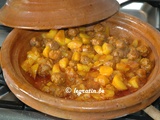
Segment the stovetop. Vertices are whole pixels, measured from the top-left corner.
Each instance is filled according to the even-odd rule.
[[[0,70],[0,120],[2,119],[3,120],[62,120],[59,118],[50,116],[35,110],[30,107],[26,105],[15,97],[15,95],[11,92],[7,86],[3,77],[3,73],[1,67]],[[120,11],[125,13],[130,14],[137,17],[142,20],[148,23],[155,28],[159,30],[160,30],[160,0],[117,0],[120,4]],[[154,120],[143,110],[137,112],[136,113],[130,114],[126,116],[115,119],[113,120]],[[12,29],[12,28],[4,26],[0,24],[0,46],[1,46],[6,37]],[[160,98],[159,98],[154,102],[152,103],[152,107],[153,105],[156,109],[160,110]],[[6,1],[7,0],[0,0],[0,9]]]

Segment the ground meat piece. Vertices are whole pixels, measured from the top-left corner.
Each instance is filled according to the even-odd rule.
[[[77,36],[79,32],[79,29],[77,28],[72,28],[68,29],[68,36],[73,37]]]
[[[107,66],[114,68],[115,68],[116,64],[116,61],[115,60],[111,60],[106,62],[105,61],[104,65]]]
[[[104,31],[104,26],[101,24],[96,24],[94,27],[94,31],[97,32]]]
[[[57,88],[54,93],[54,96],[57,97],[63,98],[67,96],[66,87],[60,86],[62,87],[57,87]]]
[[[100,88],[100,84],[99,83],[94,81],[95,80],[89,79],[85,84],[85,85],[87,89],[91,89],[98,90]]]
[[[115,42],[116,48],[120,48],[121,49],[126,48],[126,43],[122,40],[116,40],[116,44]]]
[[[46,41],[46,46],[48,46],[53,50],[58,50],[60,46],[59,45],[56,41],[52,40],[47,42]]]
[[[131,60],[127,62],[129,63],[127,64],[131,67],[130,68],[134,70],[139,68],[140,66],[138,62],[137,61],[133,61]]]
[[[94,37],[95,36],[95,32],[93,31],[88,31],[87,34],[88,35],[91,37]]]
[[[49,65],[45,64],[40,64],[38,68],[38,75],[44,77],[49,75],[51,70],[51,67]]]
[[[61,73],[53,73],[51,76],[51,81],[56,85],[60,85],[64,84],[66,80],[66,76],[65,73],[59,72]]]
[[[51,50],[49,53],[49,58],[53,59],[51,60],[56,60],[57,61],[61,59],[61,52],[58,50]]]
[[[103,43],[103,41],[96,38],[95,38],[91,39],[92,46],[93,45],[102,45]]]
[[[117,40],[118,39],[116,39],[112,36],[107,38],[108,39],[108,43],[113,45],[115,48],[115,44]]]
[[[137,51],[139,51],[141,56],[146,57],[147,57],[150,52],[150,50],[147,46],[143,45],[142,45],[138,47],[137,46]]]
[[[76,74],[75,70],[71,67],[67,67],[65,70],[65,71],[67,75],[68,76],[72,76],[72,77],[76,75]]]
[[[51,40],[53,39],[45,38],[43,40],[43,46],[46,46],[47,42],[53,41]]]
[[[138,51],[135,49],[137,48],[131,47],[129,53],[127,55],[128,59],[133,60],[137,59],[138,57],[139,59],[139,55],[140,56]]]
[[[90,45],[83,45],[82,48],[82,52],[93,52],[94,50],[92,46]]]
[[[140,60],[141,68],[145,70],[146,70],[147,73],[151,71],[153,65],[151,61],[147,58],[143,58]]]
[[[118,49],[118,48],[114,50],[113,50],[112,54],[114,57],[118,57],[123,58],[127,55],[125,53],[122,49]]]
[[[73,53],[70,51],[69,50],[61,52],[62,58],[65,58],[63,57],[70,59],[71,59]]]
[[[40,41],[37,40],[36,37],[34,37],[30,40],[30,44],[31,46],[40,47],[41,45]]]
[[[79,62],[71,60],[69,62],[69,66],[73,68],[75,70],[77,70],[77,63]]]
[[[80,61],[82,64],[88,64],[92,62],[92,59],[87,56],[83,55],[82,54]]]
[[[95,34],[95,38],[99,40],[103,40],[107,37],[106,36],[103,32],[98,32]]]
[[[146,78],[147,75],[145,70],[143,69],[138,69],[137,71],[136,69],[136,74],[141,78]]]
[[[59,51],[64,52],[62,51],[67,51],[68,49],[68,47],[66,46],[61,46],[59,49]]]

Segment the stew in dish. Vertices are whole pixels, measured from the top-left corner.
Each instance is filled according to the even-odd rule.
[[[22,69],[35,79],[32,82],[35,87],[39,89],[56,97],[67,99],[86,101],[105,100],[113,99],[127,95],[132,93],[136,91],[142,87],[147,81],[147,79],[152,70],[154,66],[154,61],[150,60],[149,57],[151,50],[149,46],[145,45],[139,40],[135,38],[134,40],[122,38],[119,38],[110,34],[110,28],[103,23],[99,23],[91,26],[72,28],[56,30],[52,30],[45,32],[40,36],[33,37],[30,41],[31,49],[27,52],[27,56],[21,65]]]

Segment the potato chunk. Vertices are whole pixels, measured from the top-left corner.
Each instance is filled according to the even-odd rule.
[[[132,77],[129,81],[129,84],[134,88],[139,88],[139,80],[138,76],[136,76]]]
[[[120,91],[127,90],[128,89],[126,85],[124,84],[122,76],[118,74],[116,74],[113,79],[112,84],[116,89]]]

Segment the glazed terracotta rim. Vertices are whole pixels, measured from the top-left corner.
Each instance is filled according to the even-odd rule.
[[[7,84],[11,90],[15,89],[30,97],[38,102],[57,108],[65,110],[81,112],[102,112],[113,111],[126,108],[132,106],[133,106],[139,103],[143,103],[143,101],[147,100],[158,93],[160,89],[160,71],[159,64],[160,66],[160,61],[158,61],[160,58],[160,52],[155,51],[160,45],[160,43],[156,37],[160,35],[160,33],[148,24],[147,24],[132,16],[122,13],[117,13],[116,15],[109,19],[113,19],[115,18],[121,20],[122,24],[131,23],[145,28],[146,26],[150,29],[148,29],[152,34],[152,36],[149,36],[156,40],[152,43],[148,42],[152,47],[152,51],[154,51],[154,56],[156,56],[155,60],[155,64],[154,73],[150,78],[150,80],[143,88],[136,92],[130,95],[123,97],[111,100],[102,101],[90,102],[79,101],[69,100],[58,98],[56,98],[38,90],[28,83],[22,75],[18,75],[16,72],[17,70],[20,71],[20,68],[14,68],[10,60],[11,59],[10,52],[11,49],[7,49],[3,47],[4,46],[8,46],[6,47],[11,48],[15,46],[9,45],[11,39],[13,40],[15,38],[10,38],[10,34],[14,34],[14,32],[20,31],[22,31],[18,29],[14,29],[8,36],[4,42],[2,47],[2,67]],[[25,99],[21,94],[17,94],[15,93],[16,96],[23,101]],[[14,60],[18,63],[18,58]],[[124,101],[128,101],[126,102],[124,104]],[[137,21],[139,22],[134,22]],[[149,94],[144,94],[147,93]]]

